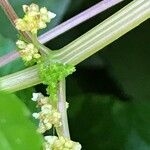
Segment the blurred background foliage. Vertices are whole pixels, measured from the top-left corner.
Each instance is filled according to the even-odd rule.
[[[72,139],[78,141],[80,141],[83,146],[83,150],[143,150],[150,150],[150,78],[150,68],[149,70],[150,60],[149,58],[150,54],[149,38],[150,30],[150,21],[148,20],[142,24],[105,48],[102,51],[97,53],[77,66],[77,71],[67,79],[67,96],[70,104],[69,113],[69,121]],[[25,3],[29,4],[32,2],[37,3],[41,6],[45,6],[49,9],[57,14],[57,16],[51,23],[46,30],[41,32],[40,34],[75,15],[96,3],[100,0],[45,0],[41,1],[35,0],[10,0],[18,15],[22,17],[22,10],[21,5]],[[86,22],[51,41],[46,44],[49,47],[55,50],[61,48],[89,30],[96,25],[101,22],[131,1],[132,0],[125,0],[124,2],[102,13]],[[17,33],[1,10],[0,11],[0,22],[1,26],[0,35],[0,56],[9,52],[15,49],[15,41],[17,37]],[[34,88],[27,89],[16,93],[23,101],[27,105],[31,112],[35,111],[35,104],[30,101],[31,96],[33,91],[41,91],[45,94],[45,86],[39,85]],[[12,63],[0,69],[0,76],[2,76],[25,68],[20,58]]]

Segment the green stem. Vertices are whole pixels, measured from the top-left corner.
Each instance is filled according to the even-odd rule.
[[[58,94],[58,109],[61,114],[61,118],[62,126],[58,129],[60,130],[56,130],[60,133],[58,134],[67,138],[70,138],[70,136],[68,122],[67,114],[66,101],[66,86],[65,79],[61,81],[60,81],[59,85]]]
[[[94,28],[66,46],[59,50],[56,55],[56,59],[59,59],[61,62],[66,63],[70,63],[75,65],[78,64],[87,58],[103,48],[117,39],[140,24],[146,20],[150,17],[150,1],[146,0],[135,0],[122,9],[118,12]]]
[[[35,66],[28,68],[24,70],[17,72],[17,73],[2,77],[1,79],[0,77],[0,89],[4,91],[13,92],[21,90],[38,84],[42,81],[39,80],[37,69],[37,67]]]
[[[41,54],[48,55],[53,52],[51,51],[53,50],[51,50],[44,45],[40,43],[38,39],[37,40],[37,35],[36,34],[32,34],[31,38],[32,36],[32,41],[34,45],[38,48]]]
[[[74,41],[60,50],[57,51],[54,55],[55,58],[63,63],[70,63],[76,65],[87,58],[103,48],[123,35],[139,25],[150,17],[150,1],[148,0],[135,0],[129,4],[118,12],[91,30]],[[1,90],[14,91],[38,84],[40,81],[36,67],[32,67],[35,69],[30,68],[20,72],[0,78],[0,88]],[[30,74],[33,75],[29,79]],[[17,82],[19,81],[20,83]]]

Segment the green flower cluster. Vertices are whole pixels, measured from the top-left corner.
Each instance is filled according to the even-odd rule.
[[[58,62],[54,62],[46,63],[48,62],[44,62],[39,64],[39,73],[41,80],[42,78],[43,84],[48,85],[47,89],[47,93],[50,97],[50,99],[55,101],[56,99],[57,101],[57,96],[58,82],[62,80],[66,77],[74,72],[75,72],[75,67],[73,65],[67,64],[63,64]]]

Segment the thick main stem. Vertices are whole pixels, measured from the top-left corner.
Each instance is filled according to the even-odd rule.
[[[66,137],[66,138],[70,138],[69,128],[68,123],[67,111],[66,104],[66,84],[65,79],[59,82],[58,95],[58,109],[61,115],[61,119],[62,125],[59,129],[58,132],[60,132],[60,135]]]
[[[150,1],[144,0],[135,0],[129,4],[124,8],[103,22],[79,38],[62,49],[55,57],[56,59],[61,61],[63,63],[70,63],[76,65],[99,50],[106,46],[126,33],[136,27],[141,23],[148,19],[150,16]],[[37,84],[41,82],[38,76],[36,65],[32,71],[32,68],[20,72],[0,78],[0,89],[2,90],[6,90],[11,92],[13,91],[17,91],[20,86],[20,90],[29,87],[28,85],[32,86]],[[32,78],[28,77],[31,73],[32,74]],[[12,77],[14,79],[11,81]],[[24,76],[23,80],[22,76]],[[20,81],[18,84],[18,80]]]
[[[131,3],[115,14],[91,30],[74,41],[60,50],[58,52],[56,59],[59,59],[61,62],[66,63],[70,63],[75,65],[81,62],[87,58],[103,48],[117,39],[140,24],[146,20],[150,17],[150,1],[144,0],[136,0]]]
[[[48,42],[48,41],[53,39],[67,31],[82,23],[98,14],[115,5],[124,0],[102,0],[104,1],[100,2],[86,10],[75,16],[59,25],[47,32],[42,35],[38,38],[41,44]],[[17,16],[15,12],[7,0],[0,0],[0,3],[5,12],[12,23],[14,26],[14,22],[17,18]],[[5,65],[5,64],[9,63],[19,57],[19,53],[15,51],[12,53],[2,57],[0,57],[0,67]],[[11,59],[7,59],[6,59],[8,55],[9,58],[11,57]],[[12,9],[7,9],[7,7],[11,8]],[[10,56],[12,55],[12,57]],[[14,56],[16,57],[13,57]]]
[[[0,78],[0,90],[11,92],[19,91],[20,90],[26,88],[31,87],[40,83],[41,83],[41,82],[38,75],[37,67],[35,66],[28,68],[22,71],[17,72],[17,74],[16,72],[14,77],[14,74],[13,74]]]

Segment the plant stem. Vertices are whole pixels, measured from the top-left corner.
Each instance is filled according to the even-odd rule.
[[[63,63],[70,63],[76,65],[98,51],[99,50],[106,46],[137,26],[146,20],[150,17],[150,1],[146,0],[135,0],[129,4],[124,8],[91,30],[60,50],[58,51],[60,51],[55,57],[55,59],[59,60]],[[19,89],[27,88],[27,87],[35,85],[41,82],[38,76],[36,65],[33,70],[29,68],[17,73],[0,78],[0,89],[3,90],[12,91],[16,91]],[[31,73],[32,77],[30,79],[29,77]],[[20,83],[18,85],[18,81],[19,79]]]
[[[32,67],[31,67],[21,71],[15,73],[15,76],[14,75],[14,74],[13,74],[0,78],[0,90],[11,92],[13,92],[21,90],[25,88],[25,87],[27,88],[38,84],[42,82],[40,81],[38,75],[37,68],[38,67],[34,66]]]
[[[84,11],[70,19],[59,25],[47,32],[40,36],[39,37],[39,42],[43,44],[44,43],[48,42],[48,41],[53,39],[70,29],[93,17],[98,14],[115,5],[124,0],[103,0],[103,1],[98,3],[90,8]],[[18,19],[17,18],[17,16],[15,12],[7,0],[0,0],[0,3],[5,12],[12,23],[14,26],[14,20]],[[14,51],[13,53],[8,54],[6,56],[0,57],[0,62],[2,62],[2,64],[0,64],[0,68],[1,67],[14,60],[19,57],[19,56],[18,52]],[[13,59],[8,59],[7,58],[7,56],[9,56],[8,58],[10,58],[10,57]],[[17,57],[13,57],[14,55]],[[10,7],[9,8],[9,9],[6,8]],[[12,57],[10,56],[12,54]],[[6,58],[7,60],[5,60]]]
[[[91,30],[60,50],[58,52],[56,58],[57,59],[64,63],[70,63],[75,65],[78,64],[87,58],[103,48],[117,39],[140,24],[146,20],[150,17],[150,1],[144,0],[135,0],[129,4],[121,10]]]
[[[61,115],[61,119],[62,125],[57,131],[59,132],[58,134],[67,138],[70,138],[70,136],[68,122],[67,114],[66,101],[66,86],[65,79],[59,82],[58,95],[58,109]]]
[[[38,48],[41,54],[47,55],[53,52],[51,51],[53,50],[51,50],[42,44],[38,41],[37,36],[36,34],[32,34],[32,41],[34,45]]]
[[[55,38],[65,32],[70,30],[71,29],[84,22],[95,16],[100,13],[117,4],[123,1],[124,0],[104,0],[100,2],[86,10],[75,16],[68,20],[57,26],[51,30],[47,32],[40,36],[39,35],[39,39],[41,43],[45,43]]]

